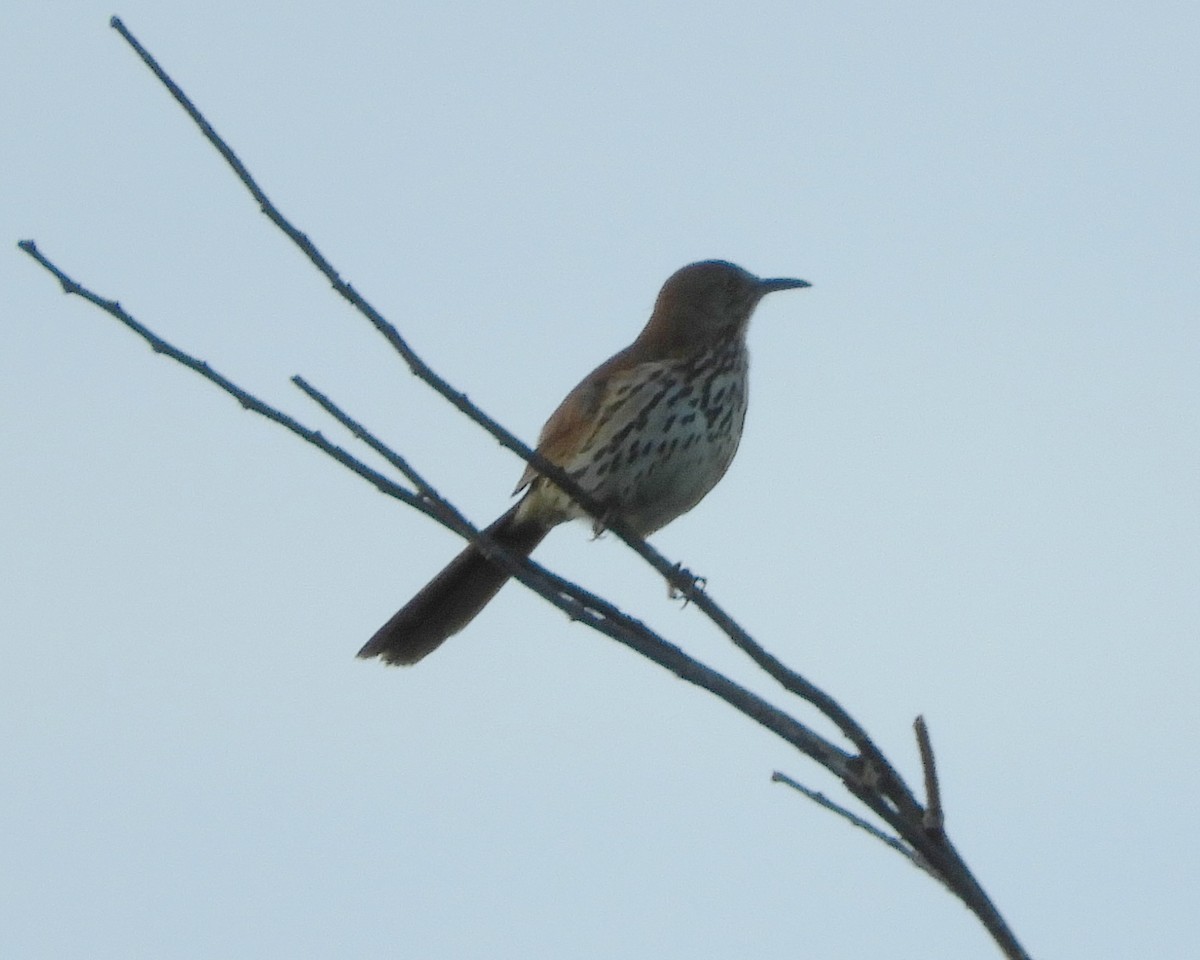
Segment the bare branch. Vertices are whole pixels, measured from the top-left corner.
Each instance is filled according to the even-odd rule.
[[[843,818],[853,826],[866,832],[903,856],[914,865],[944,885],[943,880],[914,849],[909,846],[899,837],[887,833],[843,806],[831,800],[827,796],[804,785],[778,770],[772,774],[772,781],[782,783],[799,792],[817,804]]]
[[[921,717],[915,725],[925,778],[927,805],[923,807],[898,772],[862,728],[834,699],[768,653],[711,599],[695,577],[614,522],[607,526],[728,635],[733,642],[786,690],[802,698],[833,722],[859,752],[855,757],[815,733],[809,727],[695,659],[607,601],[562,578],[533,561],[509,553],[475,528],[407,462],[300,377],[293,378],[296,385],[359,439],[384,457],[412,484],[412,490],[395,483],[290,416],[258,399],[201,361],[174,347],[128,314],[116,301],[106,300],[79,285],[40,253],[32,240],[18,245],[58,280],[64,291],[90,301],[139,335],[155,350],[196,371],[248,409],[288,429],[375,486],[475,543],[490,557],[571,617],[629,647],[683,679],[711,692],[838,776],[849,792],[897,833],[893,837],[842,806],[780,774],[774,777],[884,842],[941,881],[975,913],[1008,958],[1027,960],[1026,954],[943,830],[944,816],[929,734]],[[571,496],[592,516],[604,515],[603,509],[564,472],[527,447],[436,374],[414,353],[393,326],[339,276],[311,241],[279,213],[239,159],[177,85],[115,16],[111,23],[171,93],[238,176],[264,212],[303,252],[339,293],[375,326],[419,378]]]
[[[911,811],[917,802],[903,787],[903,781],[866,733],[832,697],[783,664],[755,641],[700,585],[702,581],[678,563],[671,562],[642,538],[633,534],[617,519],[607,518],[605,508],[561,469],[530,448],[432,370],[410,347],[395,327],[349,284],[339,274],[306,234],[294,226],[274,205],[232,149],[176,83],[116,16],[109,22],[184,109],[208,141],[218,151],[266,215],[297,246],[343,298],[362,314],[405,361],[411,372],[484,429],[503,446],[512,451],[568,493],[592,517],[605,517],[605,526],[663,576],[673,588],[689,600],[759,666],[787,690],[805,700],[828,717],[851,742],[879,769],[886,771],[897,794],[896,803]]]
[[[311,430],[285,413],[263,402],[216,371],[207,363],[177,348],[140,323],[123,309],[118,301],[103,298],[75,282],[43,255],[32,240],[22,240],[17,245],[57,278],[66,294],[80,296],[115,318],[147,342],[156,353],[166,356],[197,373],[235,399],[245,409],[256,413],[284,427],[373,484],[382,492],[438,519],[417,496],[370,468],[341,448],[329,442],[319,432]]]
[[[385,445],[360,423],[349,416],[326,395],[311,385],[300,374],[291,377],[292,383],[347,429],[355,438],[365,443],[382,456],[406,478],[422,496],[443,506],[448,510],[453,510],[452,506],[416,471],[406,459]]]
[[[923,817],[923,824],[926,830],[941,833],[944,828],[944,816],[933,750],[927,726],[923,716],[918,716],[913,723],[924,773],[926,800],[926,807]]]
[[[95,304],[149,342],[155,350],[193,370],[240,402],[243,407],[279,424],[376,486],[380,491],[402,501],[475,543],[522,582],[571,617],[622,643],[685,680],[712,693],[797,748],[840,778],[852,777],[852,757],[807,727],[761,698],[698,661],[604,599],[555,574],[529,558],[514,555],[488,539],[441,496],[403,459],[301,378],[293,378],[297,385],[355,434],[402,469],[418,489],[417,493],[399,486],[292,417],[252,395],[199,360],[169,343],[132,317],[117,302],[101,298],[66,275],[37,249],[33,241],[22,241],[17,245],[57,278],[65,291]]]

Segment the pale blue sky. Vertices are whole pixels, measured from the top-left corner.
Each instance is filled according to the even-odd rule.
[[[774,769],[835,793],[819,770],[722,706],[555,613],[516,585],[432,659],[407,672],[353,659],[360,644],[457,549],[454,540],[151,352],[98,311],[65,296],[14,244],[29,237],[78,279],[244,384],[340,437],[286,382],[300,372],[382,433],[481,523],[502,510],[522,466],[419,385],[271,226],[106,20],[117,12],[193,96],[282,208],[438,370],[528,440],[576,379],[636,334],[664,277],[686,261],[722,256],[763,275],[800,275],[815,287],[766,301],[752,325],[752,406],[740,456],[717,492],[654,541],[693,569],[764,644],[838,697],[914,777],[913,716],[926,715],[938,750],[952,837],[1035,957],[1190,958],[1195,952],[1200,641],[1200,109],[1200,15],[1194,3],[1008,4],[605,3],[195,4],[13,3],[0,42],[4,332],[0,363],[0,624],[5,664],[0,673],[0,956],[18,958],[206,958],[995,957],[994,947],[967,911],[896,856],[768,779]],[[774,694],[693,610],[680,611],[637,558],[579,525],[556,532],[538,554],[724,670]]]

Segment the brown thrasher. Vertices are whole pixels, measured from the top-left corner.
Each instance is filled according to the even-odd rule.
[[[589,374],[566,397],[541,430],[536,451],[562,469],[633,532],[646,537],[696,505],[724,475],[738,448],[747,404],[747,324],[758,302],[769,292],[810,286],[801,279],[760,279],[732,263],[716,260],[686,265],[666,280],[647,324],[635,341]],[[391,664],[414,664],[466,626],[498,592],[511,575],[471,544],[383,626],[357,654],[364,658],[379,656]],[[492,541],[517,554],[528,555],[557,524],[586,515],[556,486],[527,466],[515,492],[526,491],[524,497],[485,531]]]

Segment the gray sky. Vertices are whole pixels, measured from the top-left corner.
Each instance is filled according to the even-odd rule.
[[[894,854],[777,784],[774,769],[836,794],[820,770],[719,704],[510,586],[474,625],[413,671],[355,661],[357,647],[458,548],[452,537],[250,415],[80,301],[66,298],[14,244],[29,237],[71,274],[228,375],[347,443],[286,381],[300,372],[393,442],[480,523],[500,512],[523,466],[419,385],[265,219],[181,112],[106,23],[115,11],[181,82],[278,203],[441,373],[528,440],[575,380],[635,335],[667,274],[690,260],[722,256],[761,274],[802,276],[815,287],[769,299],[754,319],[752,406],[739,458],[718,490],[654,542],[708,579],[710,591],[768,647],[840,699],[916,779],[912,717],[926,715],[938,750],[951,836],[1035,957],[1193,957],[1200,849],[1196,817],[1200,596],[1199,13],[1194,3],[1008,5],[743,3],[469,4],[103,4],[13,3],[0,42],[4,332],[0,363],[0,623],[5,665],[0,674],[0,955],[17,958],[991,957],[996,950],[968,912]],[[662,584],[618,542],[575,526],[556,531],[538,555],[786,706],[700,616],[667,600]]]

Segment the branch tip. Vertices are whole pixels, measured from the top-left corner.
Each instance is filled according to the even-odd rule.
[[[922,826],[926,831],[941,834],[944,829],[944,812],[941,799],[935,760],[928,727],[923,716],[919,715],[913,723],[924,774],[926,799],[926,807],[922,816]]]

